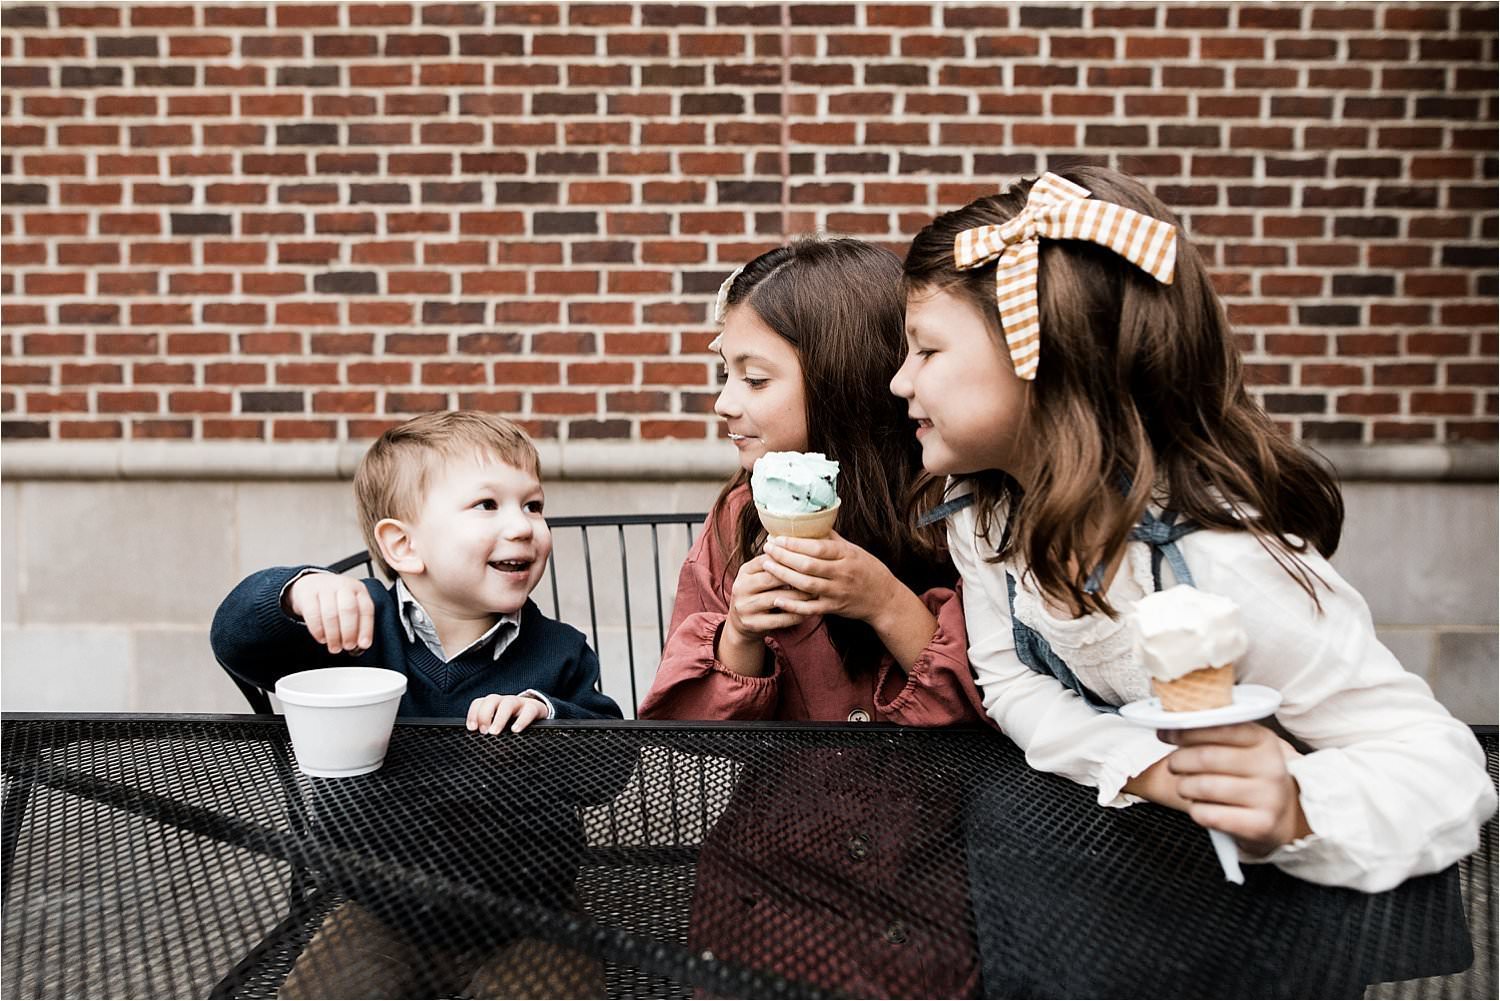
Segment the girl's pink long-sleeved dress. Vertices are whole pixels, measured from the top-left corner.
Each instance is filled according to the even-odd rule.
[[[855,995],[958,997],[973,995],[978,983],[978,966],[953,781],[921,772],[892,744],[848,748],[807,748],[770,763],[752,762],[741,771],[732,798],[700,848],[690,933],[691,945],[725,959]],[[653,719],[887,722],[916,727],[987,723],[968,665],[961,601],[955,590],[938,586],[919,595],[938,622],[936,633],[907,673],[886,654],[874,670],[851,678],[819,617],[766,637],[775,663],[767,677],[749,678],[726,669],[715,657],[715,641],[726,617],[734,577],[716,540],[711,517],[683,565],[662,665],[638,715]],[[718,514],[731,526],[750,494],[747,487],[733,493]]]

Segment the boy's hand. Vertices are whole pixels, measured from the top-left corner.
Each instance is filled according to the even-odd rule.
[[[1177,793],[1189,802],[1188,813],[1201,826],[1228,832],[1245,850],[1261,856],[1312,832],[1300,805],[1298,785],[1286,767],[1286,761],[1297,752],[1271,730],[1252,722],[1236,725],[1160,733],[1160,738],[1180,748],[1165,759],[1170,772],[1177,777]]]
[[[538,699],[523,696],[491,694],[474,700],[469,709],[466,721],[467,730],[494,734],[500,733],[513,718],[510,731],[520,733],[536,720],[547,716],[548,706]]]
[[[292,614],[303,620],[313,638],[334,654],[347,651],[363,652],[372,646],[375,615],[373,602],[363,582],[351,577],[329,573],[308,573],[295,581],[287,595],[286,602]]]

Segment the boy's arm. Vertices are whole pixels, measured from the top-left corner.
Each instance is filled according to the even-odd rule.
[[[272,568],[252,574],[233,589],[216,611],[211,628],[210,639],[215,656],[223,668],[233,676],[263,689],[272,689],[279,678],[297,671],[327,666],[332,663],[355,663],[353,655],[333,655],[312,637],[307,626],[288,615],[282,607],[282,594],[288,583],[305,571],[313,568],[305,565]]]
[[[600,674],[598,658],[581,634],[577,634],[576,646],[558,672],[557,681],[546,694],[545,700],[551,707],[550,719],[619,719],[623,716],[617,704],[610,698],[597,690]]]

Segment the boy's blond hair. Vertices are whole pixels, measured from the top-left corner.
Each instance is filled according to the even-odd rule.
[[[376,524],[386,518],[409,521],[418,515],[433,475],[447,460],[477,455],[523,469],[540,479],[539,453],[522,427],[504,417],[470,410],[426,413],[387,430],[364,453],[353,477],[359,525],[372,560],[389,579],[397,576],[382,556],[374,532]]]

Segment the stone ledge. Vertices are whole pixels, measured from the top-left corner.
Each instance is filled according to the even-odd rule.
[[[286,443],[282,444],[123,442],[15,442],[0,448],[0,479],[19,480],[349,480],[366,445],[354,443]],[[733,456],[726,442],[541,442],[538,446],[545,478],[561,480],[721,480],[734,470]],[[1403,444],[1376,446],[1313,446],[1333,464],[1344,481],[1422,481],[1495,482],[1500,466],[1494,445],[1421,445]]]
[[[1500,472],[1500,453],[1494,445],[1476,444],[1451,445],[1429,444],[1403,444],[1374,446],[1344,445],[1309,445],[1331,462],[1343,481],[1422,481],[1495,482]]]

